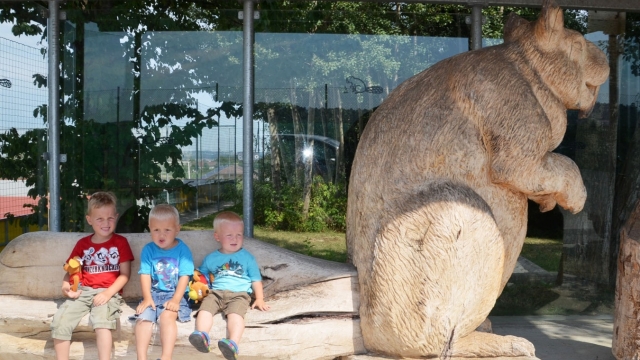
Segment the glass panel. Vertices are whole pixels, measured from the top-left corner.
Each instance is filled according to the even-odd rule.
[[[48,67],[46,53],[41,52],[46,43],[42,44],[40,35],[15,37],[12,32],[14,22],[0,23],[0,250],[12,239],[25,232],[46,229],[46,217],[47,213],[46,200],[42,198],[47,195],[47,166],[42,156],[47,150],[47,128],[44,120],[48,95],[46,85]],[[39,29],[44,27],[33,21],[32,26]]]
[[[417,32],[414,36],[361,34],[367,31],[365,25],[359,34],[293,32],[289,33],[259,32],[255,36],[256,60],[255,98],[257,113],[258,129],[265,128],[255,148],[266,152],[257,166],[259,180],[255,194],[255,223],[273,228],[300,231],[331,229],[345,231],[346,188],[357,143],[370,115],[395,87],[405,80],[441,60],[468,50],[468,37],[437,37]],[[328,21],[325,27],[338,26],[341,20],[331,11],[319,11],[315,15]],[[285,19],[288,13],[268,9],[259,13],[270,20],[278,18]],[[453,15],[452,24],[461,24],[460,16]],[[272,22],[267,23],[273,28],[278,27]],[[316,203],[315,212],[309,206]]]
[[[66,8],[67,20],[61,25],[63,125],[61,131],[62,152],[69,158],[62,166],[63,230],[85,230],[84,213],[86,196],[97,190],[113,190],[120,200],[120,232],[143,231],[148,208],[161,201],[176,205],[181,211],[199,214],[233,205],[241,211],[238,195],[246,155],[242,152],[242,24],[238,17],[241,3],[218,5],[207,2],[178,4],[176,9],[150,8],[143,4],[88,2],[84,10]],[[440,60],[468,50],[469,27],[464,23],[469,8],[369,3],[297,2],[286,5],[265,1],[257,6],[261,17],[256,21],[254,145],[256,224],[292,230],[345,229],[344,209],[350,166],[360,136],[371,113],[397,85]],[[581,169],[589,195],[584,211],[574,216],[556,209],[542,216],[532,205],[529,232],[546,231],[563,247],[564,273],[611,286],[617,251],[619,231],[638,197],[635,191],[640,168],[636,127],[640,89],[638,59],[638,14],[626,14],[627,37],[592,27],[587,12],[578,12],[578,25],[589,28],[587,37],[607,51],[615,77],[602,86],[596,107],[586,120],[569,111],[567,135],[557,151],[571,157]],[[15,37],[7,23],[0,24],[0,160],[22,165],[10,174],[11,167],[0,165],[0,195],[18,193],[25,203],[28,189],[35,200],[47,195],[46,164],[40,155],[46,151],[46,125],[43,117],[47,98],[46,43],[39,44],[40,35]],[[46,23],[34,2],[1,2],[3,19],[13,8],[30,7],[27,18],[39,29]],[[491,10],[485,29],[503,20],[501,11]],[[31,223],[44,226],[46,209],[43,205]],[[485,46],[502,43],[502,39],[486,38]],[[6,238],[0,223],[0,247]],[[529,10],[530,20],[538,16]],[[3,203],[0,216],[8,209]]]

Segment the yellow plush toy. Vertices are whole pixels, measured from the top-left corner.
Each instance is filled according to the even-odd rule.
[[[63,265],[64,270],[69,273],[69,278],[71,285],[71,290],[76,292],[81,280],[81,273],[82,259],[77,256],[73,258]]]
[[[197,303],[201,301],[205,297],[209,294],[209,289],[207,285],[206,281],[203,275],[196,269],[194,272],[193,280],[189,282],[189,290],[188,294],[190,299]]]

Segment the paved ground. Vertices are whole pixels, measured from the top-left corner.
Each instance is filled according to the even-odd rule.
[[[613,328],[613,318],[608,315],[588,316],[576,315],[574,316],[505,316],[491,317],[493,332],[502,335],[513,335],[523,337],[532,342],[536,349],[536,356],[543,360],[616,360],[611,351]]]

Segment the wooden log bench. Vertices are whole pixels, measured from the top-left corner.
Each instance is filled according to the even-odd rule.
[[[250,310],[246,317],[246,328],[240,347],[242,359],[332,359],[365,353],[357,315],[359,300],[356,269],[351,265],[312,258],[253,239],[245,239],[245,247],[258,259],[263,277],[266,301],[272,306],[269,312]],[[50,325],[53,315],[64,300],[60,288],[64,273],[62,266],[78,239],[87,234],[70,233],[34,232],[25,234],[14,240],[0,253],[0,359],[9,360],[54,359],[53,343],[50,337]],[[128,320],[141,296],[139,276],[139,257],[142,247],[151,240],[148,234],[123,234],[129,241],[136,260],[132,263],[132,277],[124,289],[124,297],[127,304],[123,309],[118,328],[114,333],[114,357],[120,359],[136,359],[133,323]],[[95,336],[86,316],[73,333],[71,350],[71,359],[97,359]],[[210,231],[182,231],[179,236],[192,250],[196,267],[206,255],[218,247]],[[178,323],[178,337],[174,354],[176,359],[203,359],[222,358],[219,353],[201,354],[188,343],[188,335],[193,331],[195,322]],[[226,324],[218,314],[211,332],[212,340],[224,336]],[[149,358],[157,358],[160,354],[160,340],[157,333],[152,339]]]

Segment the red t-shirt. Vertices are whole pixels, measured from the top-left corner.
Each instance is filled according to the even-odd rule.
[[[120,264],[127,261],[132,261],[134,257],[127,239],[122,236],[114,233],[109,240],[100,244],[96,244],[91,241],[92,234],[79,240],[72,251],[67,261],[75,256],[79,256],[82,260],[81,285],[93,288],[107,288],[112,285],[120,274]]]

